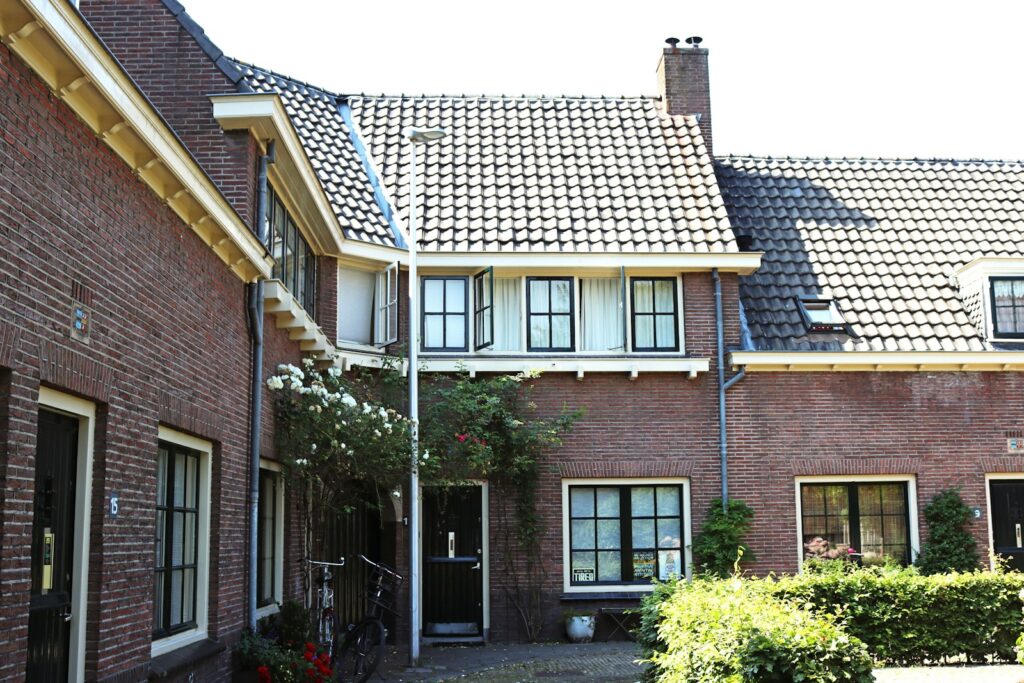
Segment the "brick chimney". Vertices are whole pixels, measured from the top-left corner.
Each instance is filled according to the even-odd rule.
[[[664,48],[657,69],[659,92],[662,110],[671,115],[695,115],[699,117],[699,125],[708,154],[712,155],[712,134],[708,62],[708,50],[700,47],[701,37],[694,36],[686,39],[687,46],[682,48],[678,46],[679,40],[675,38],[667,38],[668,47]]]

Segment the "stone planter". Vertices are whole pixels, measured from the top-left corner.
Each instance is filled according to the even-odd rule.
[[[567,616],[565,620],[565,626],[566,634],[570,642],[577,643],[587,643],[592,641],[594,636],[596,625],[596,617],[592,615],[577,615],[575,616]]]

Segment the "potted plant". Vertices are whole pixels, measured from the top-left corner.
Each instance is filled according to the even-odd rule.
[[[575,643],[587,643],[592,641],[595,633],[596,625],[596,616],[591,612],[573,611],[571,610],[564,613],[565,628],[566,634],[570,642]]]

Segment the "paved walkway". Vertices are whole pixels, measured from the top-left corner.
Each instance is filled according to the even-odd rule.
[[[640,679],[641,667],[634,662],[639,655],[635,644],[626,641],[575,645],[562,643],[523,644],[507,644],[445,647],[423,646],[421,666],[413,670],[406,668],[407,655],[404,650],[391,650],[382,671],[387,681],[398,683],[416,682],[471,683],[524,683],[556,680],[560,683],[633,683]],[[1024,683],[1024,666],[997,665],[989,666],[958,667],[954,666],[877,669],[875,673],[877,683]]]

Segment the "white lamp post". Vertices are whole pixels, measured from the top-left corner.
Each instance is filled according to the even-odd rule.
[[[420,499],[418,464],[419,439],[418,430],[418,363],[419,327],[417,263],[418,229],[417,184],[418,179],[417,150],[420,145],[435,142],[443,138],[447,134],[442,128],[407,128],[403,135],[412,145],[409,207],[409,306],[409,351],[408,355],[409,405],[409,416],[412,426],[410,491],[409,506],[409,542],[410,580],[409,585],[410,607],[410,666],[417,666],[420,658],[420,632],[421,628],[420,599],[420,567],[421,549],[419,509]]]

